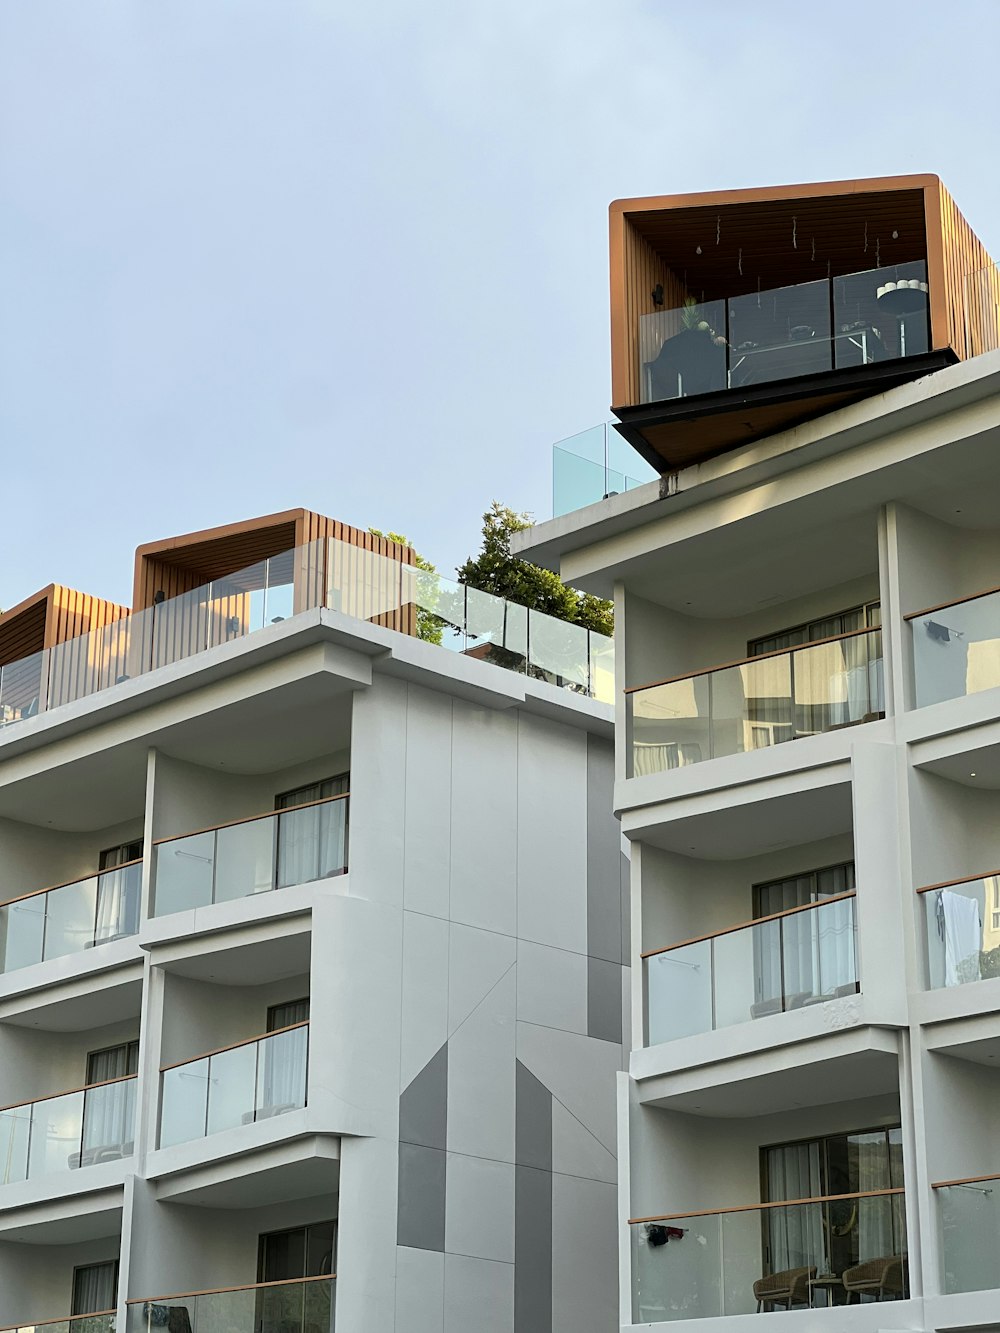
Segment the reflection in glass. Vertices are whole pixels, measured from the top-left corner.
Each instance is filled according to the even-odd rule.
[[[949,1293],[1000,1288],[1000,1251],[996,1243],[1000,1230],[1000,1179],[985,1178],[940,1188],[935,1191],[941,1242],[943,1291]]]
[[[961,602],[917,617],[910,622],[913,641],[916,705],[923,707],[945,700],[980,692],[1000,685],[1000,594],[993,593]]]
[[[133,1301],[128,1305],[126,1333],[148,1333],[156,1327],[193,1333],[293,1333],[332,1333],[334,1326],[334,1275],[319,1278],[301,1279],[188,1296],[177,1295]]]
[[[927,970],[927,985],[931,988],[959,986],[1000,975],[1000,875],[989,875],[923,893]]]
[[[830,289],[826,279],[731,298],[728,303],[729,385],[733,387],[787,379],[808,374],[819,374],[832,368]]]
[[[681,307],[641,316],[639,322],[640,402],[653,402],[719,391],[727,388],[726,302],[720,301],[697,302],[692,299]]]

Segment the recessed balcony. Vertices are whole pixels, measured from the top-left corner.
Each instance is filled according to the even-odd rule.
[[[0,1110],[0,1185],[31,1181],[133,1156],[134,1151],[135,1119],[137,1077],[133,1074]]]
[[[174,1333],[272,1333],[330,1333],[334,1326],[335,1274],[323,1276],[180,1294],[138,1298],[127,1301],[126,1333],[152,1333],[153,1329],[167,1328]]]
[[[347,873],[349,822],[349,793],[345,793],[193,833],[160,840],[154,845],[154,916],[195,909]]]
[[[647,1047],[857,994],[860,989],[857,956],[856,895],[852,890],[674,945],[644,952],[645,1024]]]
[[[926,976],[928,989],[963,986],[979,981],[1000,977],[1000,871],[990,874],[927,887],[917,891],[923,909]]]
[[[903,1187],[892,1187],[727,1208],[630,1219],[635,1323],[653,1323],[774,1311],[830,1308],[876,1301],[905,1299],[908,1294],[908,1261]]]
[[[992,589],[955,602],[933,606],[906,616],[912,633],[915,703],[918,708],[984,691],[1000,685],[1000,591]]]
[[[937,1212],[941,1245],[942,1289],[946,1294],[997,1289],[1000,1283],[1000,1176],[992,1174],[934,1183],[933,1187]]]
[[[790,650],[763,652],[737,662],[626,690],[629,777],[675,769],[721,756],[768,748],[798,738],[813,736],[882,717],[885,712],[881,629],[873,627],[803,644]]]
[[[0,905],[0,973],[7,973],[45,961],[78,953],[138,933],[142,862],[139,858],[73,882],[23,895]]]

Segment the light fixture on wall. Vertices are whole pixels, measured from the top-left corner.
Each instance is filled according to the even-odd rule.
[[[658,307],[662,307],[664,302],[664,292],[663,285],[659,283],[652,289],[651,296],[654,306]]]

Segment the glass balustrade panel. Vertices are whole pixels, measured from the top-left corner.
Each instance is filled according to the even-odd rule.
[[[711,709],[713,681],[708,674],[648,687],[630,695],[632,776],[670,770],[712,758],[712,732]]]
[[[604,499],[608,491],[608,474],[603,461],[603,428],[597,428],[601,439],[601,461],[594,461],[557,446],[553,447],[553,513],[555,517],[573,512]]]
[[[588,684],[589,656],[587,632],[584,628],[529,609],[528,625],[529,661],[533,674],[559,686],[567,686],[585,690]]]
[[[615,671],[614,638],[591,631],[589,638],[591,695],[602,702],[613,704],[615,696]]]
[[[257,1058],[257,1042],[251,1042],[244,1045],[223,1051],[210,1057],[208,1112],[207,1131],[209,1135],[252,1123],[255,1117],[255,1093]]]
[[[85,1094],[82,1145],[80,1165],[87,1165],[124,1158],[132,1155],[134,1151],[135,1104],[137,1080],[131,1078],[88,1089]]]
[[[925,353],[929,348],[927,272],[925,261],[914,262],[858,272],[833,279],[835,358],[837,367],[851,367]]]
[[[781,917],[782,964],[787,1008],[799,1008],[854,993],[856,988],[854,900],[843,900]]]
[[[910,622],[913,642],[916,706],[923,707],[938,702],[980,692],[1000,685],[1000,594],[993,593],[919,616]]]
[[[306,1080],[309,1028],[304,1026],[261,1039],[257,1044],[256,1096],[254,1110],[256,1119],[265,1119],[306,1106]]]
[[[872,718],[884,710],[881,683],[880,630],[796,650],[791,656],[794,685],[794,719],[796,736],[804,736],[823,733]]]
[[[726,301],[718,300],[705,302],[690,301],[683,305],[641,316],[639,322],[640,401],[644,403],[668,400],[725,390],[727,385]]]
[[[210,1081],[209,1059],[205,1057],[164,1071],[161,1080],[161,1106],[159,1146],[163,1148],[205,1137]]]
[[[645,958],[646,993],[647,1045],[653,1045],[713,1030],[712,959],[712,940],[702,940]]]
[[[728,1283],[727,1313],[749,1313],[756,1310],[759,1302],[763,1310],[782,1309],[788,1300],[794,1308],[825,1306],[833,1290],[839,1303],[846,1294],[836,1276],[831,1287],[817,1287],[813,1280],[832,1271],[828,1243],[830,1220],[825,1203],[805,1203],[737,1214],[726,1218],[727,1256],[733,1255],[740,1239],[740,1272]]]
[[[142,864],[138,862],[103,872],[97,876],[97,912],[94,945],[137,934],[139,923],[139,907],[142,873]]]
[[[833,349],[831,337],[831,292],[828,280],[817,281],[733,297],[728,302],[728,384],[734,388],[822,373],[833,369]]]
[[[466,625],[467,641],[466,654],[508,669],[523,672],[525,665],[527,610],[486,592],[468,587],[465,591],[466,599]]]
[[[653,1323],[721,1316],[724,1312],[724,1265],[728,1257],[724,1252],[721,1217],[716,1214],[660,1223],[632,1224],[632,1238],[634,1319],[636,1323]]]
[[[46,904],[46,923],[44,947],[45,960],[77,953],[92,946],[95,932],[97,909],[97,876],[49,891],[44,897]]]
[[[0,909],[0,965],[5,973],[42,961],[46,914],[46,894],[33,895],[3,905]]]
[[[0,670],[0,726],[35,716],[45,705],[45,691],[48,669],[48,652],[42,652],[4,665]]]
[[[33,1179],[61,1173],[78,1167],[80,1163],[84,1105],[84,1091],[79,1091],[37,1102],[32,1105],[31,1131],[28,1159],[28,1178]]]
[[[920,895],[923,901],[927,958],[927,979],[929,988],[951,987],[1000,976],[1000,876],[992,875],[949,886]]]
[[[769,1016],[783,1011],[780,930],[779,920],[769,920],[718,936],[714,939],[715,975],[715,1010],[716,1026],[720,1028]]]
[[[318,1281],[303,1284],[303,1327],[300,1333],[334,1333],[334,1284],[332,1280],[324,1282]]]
[[[1000,1288],[1000,1249],[997,1245],[997,1238],[1000,1233],[1000,1180],[981,1180],[935,1190],[941,1243],[943,1289],[947,1294]]]
[[[206,906],[213,902],[213,890],[215,855],[215,831],[208,831],[160,843],[154,848],[155,868],[155,916]]]
[[[175,1296],[136,1302],[128,1307],[127,1333],[151,1333],[155,1328],[182,1329],[193,1333],[333,1333],[334,1281],[333,1277],[323,1280],[296,1281],[186,1296]]]
[[[341,799],[281,813],[277,818],[277,888],[305,883],[342,873],[347,867],[347,844],[349,800]]]
[[[216,833],[214,901],[218,902],[235,900],[273,889],[275,881],[275,843],[277,831],[277,816],[250,820],[218,829]]]
[[[783,654],[711,672],[711,754],[715,757],[770,747],[790,739],[794,735],[791,702],[791,670],[789,654]]]
[[[0,1111],[0,1184],[18,1183],[28,1179],[28,1154],[31,1124],[32,1106],[28,1104]]]

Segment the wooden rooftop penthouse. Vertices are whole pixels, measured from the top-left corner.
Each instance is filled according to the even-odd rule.
[[[996,267],[936,175],[916,175],[615,201],[610,210],[612,397],[621,432],[660,473],[674,471],[1000,345],[1000,283]]]

